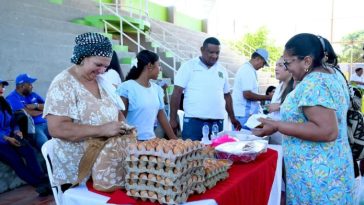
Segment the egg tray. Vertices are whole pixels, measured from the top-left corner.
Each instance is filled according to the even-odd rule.
[[[141,167],[143,166],[148,167],[146,166],[154,167],[152,166],[159,167],[165,167],[163,166],[172,167],[182,168],[184,167],[189,163],[187,162],[196,161],[201,161],[203,160],[205,156],[200,153],[202,152],[193,152],[188,155],[181,157],[180,157],[173,160],[167,158],[148,155],[141,155],[137,157],[133,155],[127,156],[126,161],[129,167]]]
[[[150,192],[143,190],[139,191],[135,191],[134,193],[131,193],[131,191],[127,191],[127,195],[130,196],[131,196],[137,199],[141,199],[143,201],[149,200],[153,202],[159,201],[158,202],[161,204],[179,204],[187,201],[188,196],[189,195],[185,193],[181,193],[173,196],[167,196],[159,194],[159,195],[150,191]]]
[[[207,157],[205,158],[211,158],[215,159],[216,157],[216,153],[214,147],[208,145],[204,147],[201,152],[203,152],[201,153]]]
[[[124,179],[129,180],[129,179],[134,183],[138,183],[140,179],[141,180],[147,180],[160,183],[164,185],[168,185],[169,186],[174,184],[178,184],[182,182],[183,182],[183,178],[187,178],[192,175],[196,175],[199,176],[204,177],[205,173],[204,169],[201,165],[201,167],[194,167],[190,169],[186,172],[184,172],[178,175],[162,172],[158,172],[155,170],[133,170],[131,173],[129,169]]]
[[[201,194],[206,192],[206,188],[204,184],[205,183],[198,183],[198,184],[196,183],[191,189],[191,190],[190,194],[194,194],[193,193],[197,194]]]
[[[147,183],[139,184],[126,184],[125,189],[129,191],[130,190],[141,190],[152,191],[157,193],[163,195],[173,196],[179,193],[193,193],[193,188],[196,187],[204,186],[204,181],[202,177],[193,176],[186,180],[181,184],[177,185],[166,186],[155,182],[148,181]],[[195,178],[193,179],[191,181],[191,178]]]
[[[163,163],[165,162],[160,162],[156,163],[151,161],[147,162],[143,161],[128,161],[126,162],[126,166],[132,169],[136,169],[136,168],[140,169],[144,168],[151,169],[164,170],[162,169],[167,170],[167,172],[171,169],[179,169],[179,170],[183,169],[187,169],[191,167],[203,166],[203,162],[204,163],[202,158],[198,159],[195,159],[191,160],[181,163],[176,164],[172,164],[169,162]],[[181,171],[179,172],[184,172],[182,171]]]
[[[208,178],[205,179],[204,185],[207,189],[211,189],[213,187],[217,184],[217,182],[221,181],[227,178],[228,178],[229,174],[226,172],[222,173],[221,173],[212,177]]]
[[[205,166],[205,178],[210,178],[221,173],[227,173],[228,168],[226,167],[222,167],[212,170],[207,170]]]
[[[186,150],[184,150],[179,153],[175,153],[171,150],[170,149],[167,153],[162,150],[158,150],[157,152],[154,148],[154,150],[146,150],[145,146],[140,149],[139,149],[135,146],[130,146],[128,147],[128,151],[129,155],[127,156],[127,160],[130,161],[135,161],[137,160],[132,158],[134,157],[137,158],[141,155],[149,155],[159,157],[166,159],[168,159],[172,162],[173,162],[177,161],[175,160],[184,156],[190,156],[197,152],[198,155],[202,155],[201,151],[203,147],[202,143],[199,145],[194,147],[190,147]]]
[[[129,153],[125,160],[128,162],[141,162],[139,163],[146,162],[163,163],[169,166],[176,167],[181,167],[185,165],[188,161],[202,159],[206,157],[206,155],[202,154],[202,150],[193,150],[193,151],[186,153],[183,155],[176,156],[170,153],[166,154],[164,152],[144,153]]]
[[[205,178],[209,178],[218,174],[221,173],[227,172],[227,171],[231,166],[233,163],[234,162],[224,159],[205,159],[204,162]]]
[[[196,170],[204,169],[202,160],[196,161],[198,160],[194,161],[188,162],[186,166],[180,168],[176,167],[166,167],[168,166],[161,167],[153,165],[153,166],[148,165],[147,167],[143,167],[139,166],[137,167],[133,166],[133,167],[128,166],[126,167],[127,173],[149,173],[175,179],[183,175],[194,172]]]

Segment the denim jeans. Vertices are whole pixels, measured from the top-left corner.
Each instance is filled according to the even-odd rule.
[[[223,121],[222,119],[218,119],[214,120],[215,119],[211,119],[203,120],[205,119],[194,118],[184,117],[183,122],[182,140],[190,139],[194,141],[196,140],[200,141],[202,138],[202,128],[206,122],[208,124],[210,133],[209,135],[211,135],[211,133],[212,125],[216,122],[219,128],[219,132],[223,130]]]
[[[20,178],[29,184],[35,187],[47,181],[47,178],[40,165],[36,157],[36,154],[30,144],[24,141],[22,145],[19,147],[14,146],[7,143],[0,144],[0,160],[4,162],[10,166]]]
[[[48,127],[46,121],[45,123],[37,124],[35,126],[35,134],[34,134],[32,139],[33,143],[35,143],[36,148],[40,150],[43,144],[51,138],[48,131]]]

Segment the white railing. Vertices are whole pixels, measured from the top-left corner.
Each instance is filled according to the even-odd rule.
[[[105,11],[120,18],[120,28],[117,28],[113,25],[104,20],[105,30],[107,32],[108,27],[114,29],[120,33],[120,44],[123,44],[123,38],[125,38],[137,46],[138,53],[142,49],[147,49],[141,45],[140,35],[146,36],[144,37],[155,44],[165,52],[169,52],[172,56],[173,61],[172,66],[161,59],[160,60],[161,64],[165,66],[169,69],[173,71],[173,75],[175,75],[177,70],[176,65],[177,61],[182,63],[187,60],[200,55],[200,50],[175,37],[175,35],[169,31],[164,27],[158,23],[154,23],[151,29],[155,29],[161,31],[161,34],[153,33],[147,33],[140,29],[125,18],[124,19],[123,15],[127,15],[131,17],[149,22],[154,22],[154,20],[150,19],[148,13],[148,1],[145,1],[145,10],[141,9],[142,7],[142,1],[139,1],[139,8],[129,7],[130,6],[121,5],[120,0],[115,0],[115,3],[104,3],[99,0],[99,11],[100,15],[105,14]],[[123,23],[127,24],[127,25],[136,30],[137,34],[136,40],[132,37],[123,31]],[[254,48],[246,44],[243,46],[243,50],[251,54],[256,50]],[[229,81],[233,80],[235,73],[229,69],[227,69],[229,76]],[[228,67],[228,63],[220,61],[220,62],[224,67]],[[274,62],[269,61],[270,66],[274,66]],[[157,53],[157,48],[155,47],[153,51]],[[249,59],[250,55],[246,58]],[[235,61],[232,58],[231,61]]]
[[[161,36],[156,34],[157,33],[153,33],[151,34],[157,38],[160,38],[163,42],[167,42],[176,49],[181,56],[186,58],[187,59],[192,58],[190,57],[195,57],[199,56],[200,52],[198,48],[190,46],[189,44],[186,44],[186,42],[179,39],[174,36],[176,35],[170,32],[164,27],[157,23],[154,23],[152,29],[159,29],[161,32]],[[180,52],[184,50],[185,49],[181,49],[182,47],[187,49],[190,52]],[[149,19],[150,22],[154,22],[153,19]],[[188,56],[188,54],[192,55],[193,56]],[[170,39],[173,39],[171,42]]]
[[[105,11],[109,12],[109,13],[119,17],[120,19],[120,28],[117,28],[111,24],[104,20],[105,30],[106,32],[108,26],[117,31],[120,32],[120,42],[122,45],[123,41],[123,37],[127,38],[129,40],[137,46],[138,53],[141,49],[145,49],[141,44],[140,35],[144,35],[145,37],[149,39],[160,48],[164,51],[169,53],[172,54],[173,64],[173,66],[172,66],[165,62],[161,60],[160,60],[162,64],[166,66],[173,71],[173,74],[175,74],[177,69],[176,68],[176,62],[178,61],[183,63],[186,59],[180,56],[172,50],[161,43],[156,39],[152,37],[147,33],[143,31],[123,17],[121,14],[120,7],[118,3],[112,4],[106,4],[100,1],[99,2],[99,11],[100,15],[106,14],[105,13]],[[136,30],[137,34],[137,39],[135,40],[127,34],[128,33],[123,32],[123,23],[127,24],[127,25]],[[157,52],[157,48],[155,48],[153,52]]]
[[[121,33],[120,34],[124,35],[124,36],[138,47],[138,52],[142,49],[146,49],[146,48],[136,41],[131,37],[123,32],[118,28],[115,27],[115,26],[104,20],[103,21],[103,22],[105,26],[105,32],[107,32],[107,26],[108,26],[117,31]],[[171,66],[167,63],[161,59],[159,59],[160,63],[168,68],[173,71],[173,76],[176,72],[176,69]],[[154,50],[155,54],[157,52],[156,47]],[[138,39],[140,39],[139,35],[138,34]]]

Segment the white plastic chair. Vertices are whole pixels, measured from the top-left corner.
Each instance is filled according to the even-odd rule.
[[[46,162],[47,171],[49,179],[53,194],[55,199],[56,205],[62,205],[62,197],[63,193],[61,189],[60,185],[55,185],[53,177],[53,170],[52,163],[51,163],[54,156],[54,148],[53,150],[54,143],[54,139],[51,139],[44,143],[41,149],[42,154]]]

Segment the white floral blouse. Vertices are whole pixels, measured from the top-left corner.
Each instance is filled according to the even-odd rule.
[[[118,110],[111,99],[103,89],[99,86],[101,96],[101,100],[97,98],[90,92],[73,76],[69,72],[69,68],[57,75],[51,84],[47,94],[43,114],[45,116],[49,114],[68,117],[72,119],[74,123],[90,125],[99,125],[118,120]],[[71,142],[56,138],[55,140],[54,151],[55,155],[52,162],[54,179],[55,183],[57,184],[74,183],[77,179],[79,162],[84,153],[87,146],[87,141],[77,142]]]

